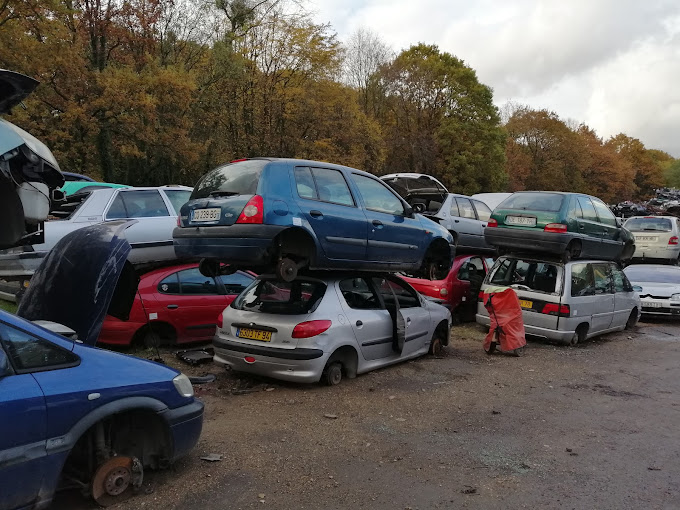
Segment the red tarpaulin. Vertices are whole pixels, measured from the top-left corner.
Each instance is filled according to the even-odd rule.
[[[484,350],[492,353],[496,345],[503,351],[514,351],[522,348],[526,345],[525,332],[522,316],[522,312],[516,292],[509,288],[499,292],[483,293],[483,303],[489,314],[490,320],[490,329],[484,340]],[[496,343],[492,349],[492,342]],[[521,350],[514,353],[520,354]]]

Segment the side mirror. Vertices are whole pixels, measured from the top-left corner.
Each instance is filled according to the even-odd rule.
[[[640,286],[634,285],[633,287],[632,285],[632,290],[639,293],[643,291],[643,288]]]
[[[0,347],[0,378],[13,374],[13,371],[10,365],[9,360],[4,350]]]
[[[407,217],[413,217],[414,215],[414,210],[411,206],[405,205],[404,208],[404,215]]]
[[[615,218],[617,227],[621,228],[622,226],[623,228],[623,221],[621,220],[622,219],[617,217]]]

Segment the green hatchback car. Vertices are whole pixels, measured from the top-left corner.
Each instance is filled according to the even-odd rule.
[[[561,256],[566,261],[579,258],[587,258],[600,260],[625,261],[631,258],[635,250],[635,237],[621,223],[603,202],[596,197],[575,193],[537,191],[515,192],[499,205],[493,212],[485,230],[485,239],[487,243],[496,246],[500,253],[519,252],[542,252]]]

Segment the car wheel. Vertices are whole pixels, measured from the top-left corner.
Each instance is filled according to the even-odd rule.
[[[90,489],[93,498],[98,505],[106,507],[123,501],[132,494],[132,488],[141,486],[143,476],[140,464],[137,460],[127,456],[115,456],[104,461],[98,468],[92,480]]]
[[[516,357],[520,357],[524,356],[524,347],[520,347],[513,350],[513,355]]]
[[[444,340],[442,337],[442,331],[438,329],[434,333],[430,345],[428,353],[438,358],[443,356],[444,350]]]
[[[214,278],[219,272],[219,262],[214,259],[202,258],[199,262],[198,268],[200,273],[205,277]]]
[[[586,339],[588,329],[587,326],[581,325],[576,330],[574,334],[571,339],[567,341],[567,345],[574,347],[580,343],[584,342]]]
[[[331,386],[338,385],[342,380],[342,364],[339,362],[331,362],[325,369],[322,375],[322,380],[326,385]]]
[[[278,261],[276,268],[276,274],[277,278],[283,281],[288,282],[292,282],[297,276],[298,271],[297,264],[292,259],[288,258],[283,258]]]
[[[637,309],[633,309],[626,323],[625,330],[629,330],[635,327],[638,321],[638,313]]]
[[[429,280],[434,281],[443,279],[447,276],[448,272],[442,269],[443,263],[432,260],[427,263],[425,269],[425,278]]]

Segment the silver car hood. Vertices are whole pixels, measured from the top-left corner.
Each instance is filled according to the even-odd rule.
[[[642,291],[639,292],[640,297],[652,296],[662,298],[666,297],[669,298],[674,294],[680,293],[680,285],[668,283],[655,283],[635,282],[631,281],[631,284],[642,287]]]
[[[10,151],[25,144],[32,152],[45,161],[48,165],[57,170],[61,170],[54,156],[47,146],[29,133],[15,125],[0,118],[0,156]]]

